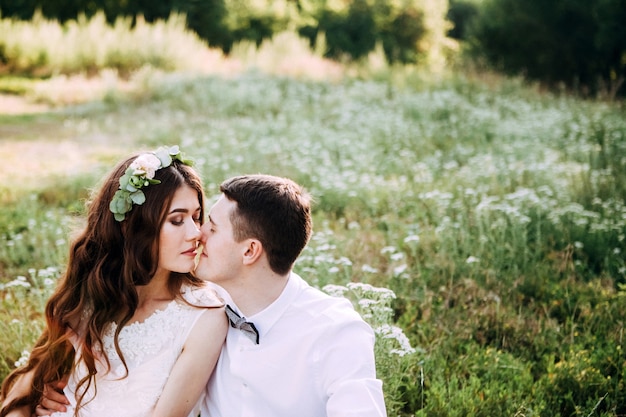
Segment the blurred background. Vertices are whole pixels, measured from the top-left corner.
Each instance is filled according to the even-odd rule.
[[[0,0],[0,379],[28,358],[30,348],[44,326],[44,304],[64,269],[71,237],[84,223],[85,206],[104,175],[121,157],[167,145],[179,145],[202,175],[207,194],[212,200],[222,179],[235,175],[260,172],[291,177],[314,194],[314,235],[294,269],[311,284],[334,295],[348,297],[376,332],[377,371],[383,382],[390,417],[542,416],[626,416],[626,356],[623,349],[626,318],[626,35],[626,0]]]
[[[148,62],[157,68],[170,69],[192,65],[189,61],[204,61],[197,50],[171,51],[178,48],[161,42],[177,43],[176,39],[166,39],[165,32],[187,29],[196,36],[198,45],[207,45],[227,55],[233,53],[237,45],[247,41],[259,48],[287,31],[307,43],[319,56],[343,63],[359,61],[376,52],[386,65],[417,65],[431,70],[472,65],[526,78],[549,88],[567,89],[585,96],[624,96],[622,85],[626,71],[626,7],[621,0],[237,0],[164,0],[142,1],[104,0],[3,0],[0,4],[2,27],[0,34],[0,73],[36,77],[85,72],[93,73],[104,68],[113,68],[125,75]],[[123,33],[163,20],[159,40],[137,39],[129,44]],[[115,33],[100,37],[104,24],[115,26]]]

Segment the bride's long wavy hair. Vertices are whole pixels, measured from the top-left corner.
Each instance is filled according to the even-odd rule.
[[[201,219],[204,219],[204,194],[201,179],[192,168],[178,161],[173,161],[169,167],[159,169],[154,176],[162,183],[143,188],[147,200],[141,205],[134,205],[122,222],[116,221],[108,206],[119,186],[119,180],[137,154],[120,163],[107,177],[88,205],[87,224],[71,245],[67,268],[45,308],[46,328],[32,350],[27,364],[13,371],[2,384],[1,398],[6,398],[9,391],[19,377],[33,371],[32,384],[28,395],[14,399],[0,411],[2,417],[12,410],[27,405],[33,410],[41,399],[45,384],[59,380],[72,370],[75,353],[67,331],[69,327],[80,335],[82,345],[81,360],[89,372],[78,384],[76,415],[88,389],[95,385],[96,363],[102,343],[103,329],[112,321],[119,323],[114,338],[116,350],[125,365],[125,360],[118,343],[119,332],[132,317],[138,305],[137,285],[146,285],[156,272],[159,256],[159,236],[175,191],[183,185],[188,185],[197,192],[201,210]],[[171,272],[168,284],[173,297],[178,297],[183,282],[197,287],[203,282],[188,273],[183,274]]]

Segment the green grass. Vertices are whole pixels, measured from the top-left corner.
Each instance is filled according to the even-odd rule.
[[[29,269],[62,268],[72,224],[80,221],[83,199],[112,162],[128,152],[176,143],[195,160],[209,195],[216,193],[220,182],[231,175],[260,172],[289,176],[304,185],[315,195],[315,234],[295,269],[316,286],[363,282],[392,290],[397,297],[387,303],[394,310],[382,321],[402,329],[415,351],[400,357],[389,343],[378,346],[380,376],[385,380],[390,416],[616,416],[626,414],[623,332],[626,319],[626,175],[626,119],[623,106],[542,94],[514,80],[486,84],[458,76],[434,83],[380,76],[379,80],[307,81],[249,72],[229,77],[166,77],[146,84],[139,94],[113,94],[104,100],[25,119],[4,116],[0,128],[11,126],[0,142],[0,151],[14,156],[9,168],[1,172],[0,237],[1,327],[0,371],[3,377],[40,329],[41,292],[5,284],[30,275]],[[45,153],[34,152],[43,143],[52,143]],[[34,168],[19,169],[22,158]]]

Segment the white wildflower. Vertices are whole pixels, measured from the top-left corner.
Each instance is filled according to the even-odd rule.
[[[365,293],[369,293],[374,291],[374,287],[372,285],[364,283],[358,282],[351,282],[346,285],[349,290]]]
[[[348,225],[348,229],[351,230],[356,230],[360,229],[360,225],[359,223],[355,221],[351,221]]]
[[[345,257],[341,257],[336,261],[340,264],[346,266],[352,266],[352,262],[349,258]]]
[[[14,363],[15,367],[20,367],[25,365],[28,361],[30,354],[30,352],[26,350],[25,350],[23,351],[22,352],[20,358]]]
[[[15,280],[8,282],[5,287],[17,287],[21,286],[22,287],[27,288],[31,287],[30,283],[27,281],[26,277],[22,276],[18,276]]]
[[[393,269],[394,275],[400,275],[405,272],[408,268],[409,267],[405,264],[403,264],[398,266]]]
[[[391,349],[390,353],[396,354],[400,356],[403,356],[407,354],[415,353],[416,350],[411,346],[409,341],[402,329],[396,326],[385,324],[375,329],[375,332],[383,338],[388,339],[393,339],[397,341],[400,347],[399,349]]]
[[[358,302],[359,306],[362,308],[372,308],[372,306],[378,304],[379,302],[375,300],[367,299],[360,299]]]
[[[381,254],[392,253],[396,252],[396,248],[393,246],[387,246],[381,249]]]
[[[416,242],[416,243],[420,241],[420,237],[417,235],[409,235],[404,239],[404,243]]]
[[[383,287],[374,287],[373,291],[376,293],[377,297],[381,300],[391,299],[395,299],[396,297],[395,293],[390,289]]]
[[[348,291],[348,288],[347,288],[343,286],[331,284],[328,284],[322,288],[324,292],[332,296],[341,297],[345,294],[344,293]]]
[[[400,252],[396,253],[394,253],[389,257],[394,261],[400,260],[404,258],[404,254]]]

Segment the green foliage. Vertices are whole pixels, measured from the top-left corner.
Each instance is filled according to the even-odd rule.
[[[468,32],[473,19],[477,16],[479,7],[478,0],[450,0],[450,6],[447,14],[447,18],[453,25],[447,34],[452,38],[462,40],[466,40],[468,36]]]
[[[294,13],[293,6],[286,1],[281,1],[261,0],[253,2],[241,0],[226,0],[225,4],[226,12],[224,16],[224,25],[229,30],[230,42],[223,50],[229,53],[234,43],[245,41],[249,41],[254,43],[258,47],[265,41],[270,39],[275,35],[286,30]]]
[[[68,243],[68,233],[72,224],[71,218],[65,210],[61,211],[43,202],[35,195],[26,196],[16,204],[5,204],[0,211],[0,277],[2,281],[9,279],[16,274],[26,274],[27,270],[33,268],[42,269],[52,266],[58,266],[65,257]]]
[[[594,1],[580,0],[556,1],[531,0],[522,2],[514,0],[490,0],[483,3],[471,34],[475,54],[485,57],[492,66],[509,74],[523,74],[533,80],[537,80],[554,87],[562,83],[584,94],[600,92],[612,96],[618,93],[624,94],[624,90],[620,89],[626,76],[626,43],[623,26],[626,15],[626,3],[612,0]]]
[[[37,270],[33,268],[29,268],[27,276],[19,275],[12,281],[0,284],[0,332],[3,349],[0,359],[0,374],[5,376],[28,357],[30,345],[24,345],[25,339],[31,343],[43,332],[43,321],[42,314],[47,300],[51,294],[60,272],[55,268],[49,267],[44,269]]]
[[[325,10],[320,17],[318,30],[325,33],[328,50],[327,49],[326,56],[335,58],[339,58],[346,53],[353,59],[357,59],[365,56],[374,49],[377,36],[375,24],[372,10],[365,0],[355,0],[350,5],[345,15],[340,14],[331,10]]]
[[[380,35],[387,60],[391,63],[415,63],[420,62],[420,59],[424,52],[419,46],[421,40],[425,37],[427,30],[424,21],[424,13],[418,9],[407,8],[385,23],[380,29]]]
[[[405,2],[372,0],[354,0],[340,6],[322,5],[308,7],[301,13],[310,15],[312,19],[301,19],[305,23],[299,26],[299,33],[309,39],[311,45],[315,45],[316,36],[320,33],[325,33],[327,45],[327,56],[337,58],[348,56],[352,59],[359,59],[374,51],[377,43],[382,45],[388,63],[418,63],[428,65],[436,64],[436,55],[445,54],[446,47],[444,40],[448,29],[444,15],[437,15],[441,9],[447,10],[447,0],[421,0]]]
[[[496,416],[513,416],[530,405],[538,403],[531,397],[533,379],[526,364],[509,354],[491,348],[483,349],[468,342],[456,356],[446,356],[434,353],[425,364],[425,372],[428,383],[424,407],[415,416],[481,416],[485,417]],[[442,368],[452,368],[456,370],[452,373],[440,372]]]
[[[545,408],[550,411],[541,414],[546,416],[553,415],[557,411],[560,415],[577,416],[587,416],[591,410],[601,415],[622,415],[626,409],[624,405],[624,364],[626,360],[622,351],[622,345],[610,346],[595,345],[592,350],[580,349],[568,353],[558,361],[550,366],[546,375],[539,382],[541,395],[545,398]]]

